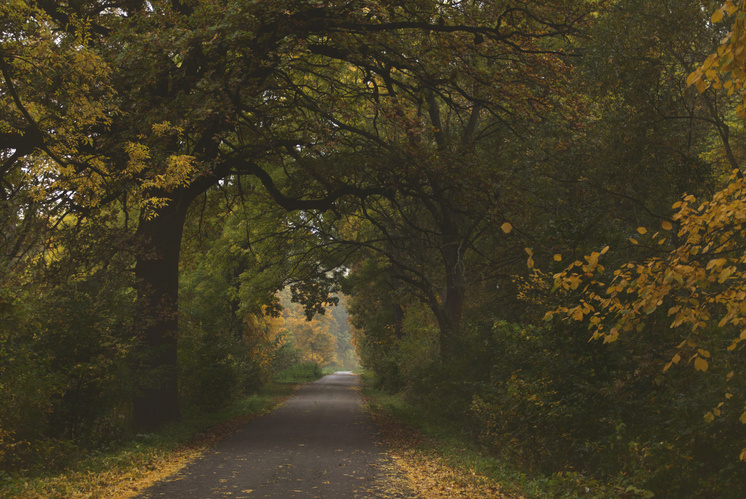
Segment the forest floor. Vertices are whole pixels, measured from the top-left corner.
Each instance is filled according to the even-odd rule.
[[[397,417],[374,396],[366,396],[366,404],[387,449],[388,455],[397,471],[391,484],[395,489],[411,491],[411,497],[441,499],[471,499],[475,498],[496,499],[514,499],[521,496],[503,490],[498,481],[480,472],[468,464],[468,459],[462,459],[460,455],[454,460],[445,455],[450,449],[446,450],[436,438],[429,436],[415,428],[415,425],[405,423],[401,417]],[[467,449],[455,449],[457,455]]]

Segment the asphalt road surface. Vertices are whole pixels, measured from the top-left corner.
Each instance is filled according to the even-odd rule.
[[[139,499],[172,498],[228,498],[235,499],[274,498],[362,498],[405,497],[390,488],[391,464],[387,461],[383,447],[376,441],[376,432],[370,417],[362,408],[362,400],[358,390],[359,377],[348,373],[336,373],[304,386],[276,410],[252,421],[234,434],[224,439],[202,457],[172,476],[144,491]]]

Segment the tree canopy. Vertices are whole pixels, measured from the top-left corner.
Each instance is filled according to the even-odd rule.
[[[33,460],[33,442],[66,440],[94,448],[111,434],[148,433],[180,418],[181,408],[209,411],[233,403],[294,362],[369,369],[377,386],[403,394],[435,414],[468,424],[483,448],[533,473],[564,474],[608,494],[695,493],[742,497],[746,387],[743,376],[744,307],[743,194],[746,5],[745,1],[548,0],[544,2],[419,0],[78,0],[9,0],[0,5],[0,286],[0,395],[10,402],[0,410],[0,460],[19,470]]]

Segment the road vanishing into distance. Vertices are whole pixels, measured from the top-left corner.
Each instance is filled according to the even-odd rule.
[[[138,499],[230,498],[235,499],[276,498],[400,498],[412,496],[392,489],[391,480],[394,468],[377,439],[377,432],[370,417],[362,405],[359,376],[348,373],[336,373],[303,386],[279,408],[254,420],[210,449],[204,456],[170,477],[145,490]]]

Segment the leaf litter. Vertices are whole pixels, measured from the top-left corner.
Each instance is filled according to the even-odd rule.
[[[383,465],[386,469],[384,473],[386,483],[380,484],[377,497],[392,498],[466,499],[482,498],[491,499],[505,499],[518,497],[500,492],[500,484],[474,470],[451,466],[433,448],[434,441],[424,436],[414,428],[407,426],[383,409],[372,409],[369,403],[368,408],[388,450],[389,462]]]

